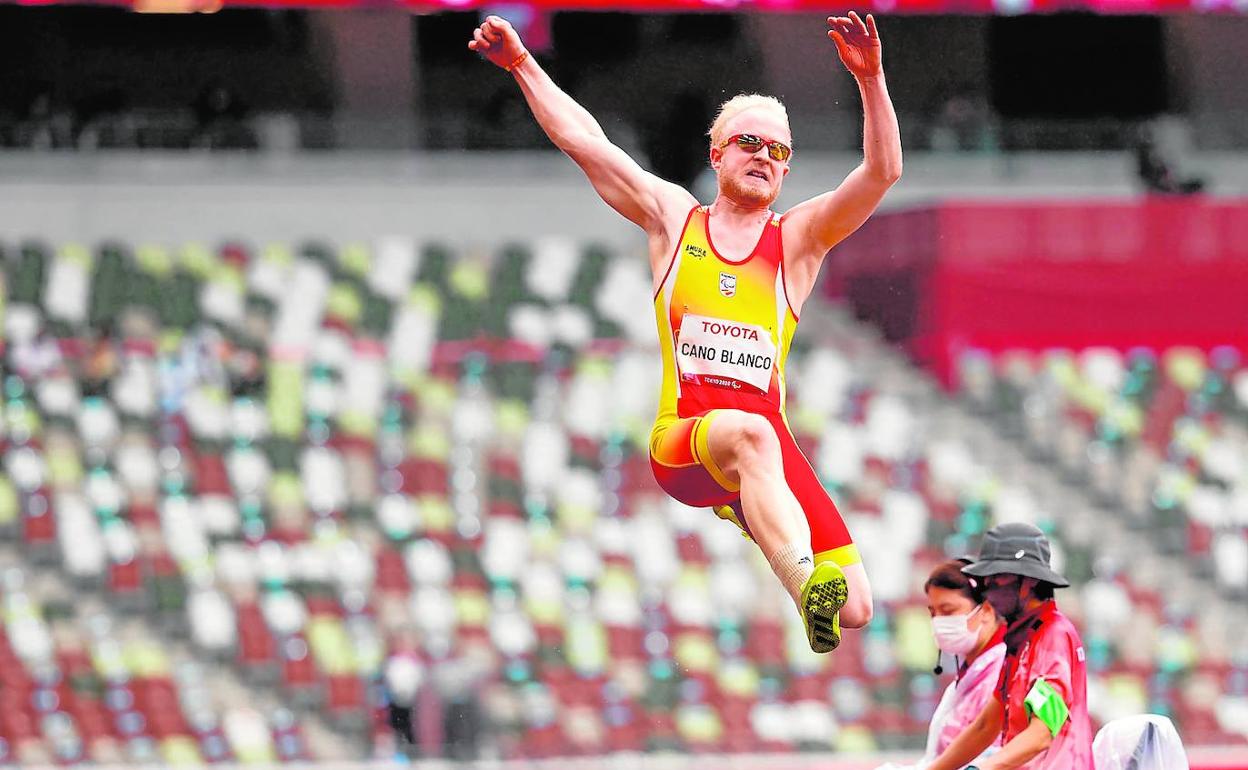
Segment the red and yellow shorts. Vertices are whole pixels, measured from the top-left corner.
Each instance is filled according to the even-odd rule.
[[[689,506],[713,508],[719,517],[733,522],[748,536],[750,532],[749,523],[742,509],[739,485],[732,482],[711,457],[707,435],[710,424],[722,410],[712,410],[700,415],[661,422],[655,425],[650,435],[650,460],[653,473],[661,488],[675,499]],[[781,414],[762,414],[772,425],[780,444],[785,480],[802,508],[809,524],[816,563],[831,560],[841,566],[857,563],[860,557],[841,515],[798,446]]]

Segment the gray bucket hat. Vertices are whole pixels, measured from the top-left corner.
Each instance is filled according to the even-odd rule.
[[[1030,577],[1060,587],[1069,586],[1069,582],[1050,567],[1051,550],[1049,541],[1040,529],[1032,525],[1019,522],[1011,522],[998,525],[988,530],[984,535],[978,559],[961,570],[964,574],[981,577],[999,574],[1010,574]]]

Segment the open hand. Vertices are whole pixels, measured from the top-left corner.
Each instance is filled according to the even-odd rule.
[[[492,63],[502,68],[506,68],[514,62],[525,50],[517,32],[507,20],[495,15],[490,15],[474,31],[472,40],[468,42],[468,48],[482,54]]]
[[[827,21],[831,28],[827,34],[835,43],[840,58],[849,71],[856,77],[861,78],[879,75],[882,71],[881,43],[873,16],[868,13],[865,23],[853,10],[845,17],[828,17]]]

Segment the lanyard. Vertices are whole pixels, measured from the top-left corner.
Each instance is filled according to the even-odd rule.
[[[1001,733],[1001,743],[1005,743],[1010,721],[1010,689],[1023,657],[1027,658],[1027,666],[1026,670],[1030,671],[1032,662],[1031,647],[1032,638],[1042,626],[1050,613],[1046,612],[1051,603],[1046,602],[1011,625],[1005,635],[1007,650],[1002,675],[998,683],[999,689],[998,695],[1003,705],[1003,715]]]

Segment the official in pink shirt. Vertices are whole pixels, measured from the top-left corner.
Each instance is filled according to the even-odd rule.
[[[935,640],[942,654],[954,658],[956,677],[944,693],[931,722],[925,754],[916,767],[920,770],[935,760],[978,715],[995,694],[1006,651],[1004,642],[1005,626],[986,602],[977,580],[961,572],[970,561],[958,559],[939,564],[930,574],[925,587]],[[995,740],[988,753],[1001,744]],[[941,673],[942,667],[937,665],[937,674]]]
[[[1003,639],[1005,628],[990,605],[986,604],[977,580],[963,573],[962,569],[972,562],[968,558],[943,562],[934,568],[924,586],[935,639],[941,655],[951,657],[955,665],[956,679],[948,685],[931,719],[925,753],[917,763],[910,765],[886,763],[875,770],[925,770],[980,713],[994,696],[1006,650]],[[997,740],[980,756],[985,758],[1001,746]],[[935,673],[943,674],[943,666],[938,662]]]
[[[1006,523],[986,532],[978,560],[962,570],[982,582],[986,600],[1008,624],[1005,636],[1006,653],[996,692],[973,722],[928,766],[927,770],[1092,770],[1092,733],[1087,711],[1085,653],[1078,633],[1071,622],[1060,613],[1053,598],[1054,589],[1070,584],[1050,567],[1050,543],[1039,529],[1024,523]],[[1004,746],[987,759],[976,759],[999,736]]]

